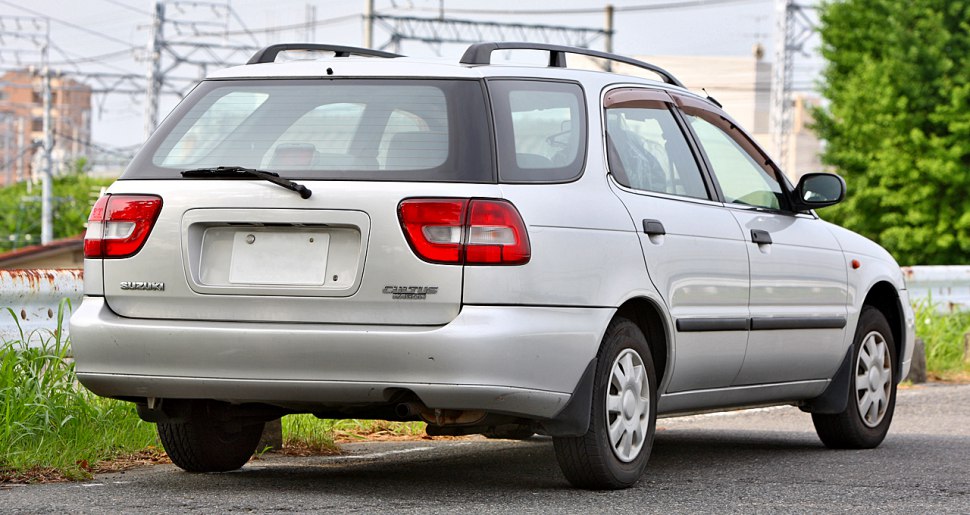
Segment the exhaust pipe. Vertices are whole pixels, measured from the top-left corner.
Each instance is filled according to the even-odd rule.
[[[403,402],[405,403],[400,403],[395,406],[395,413],[399,418],[406,419],[421,416],[423,412],[431,413],[428,408],[418,403],[410,402]]]
[[[482,410],[452,410],[432,409],[419,402],[406,402],[395,405],[395,414],[402,419],[406,419],[419,417],[427,423],[439,426],[454,425],[469,425],[477,423],[484,420],[486,413]]]

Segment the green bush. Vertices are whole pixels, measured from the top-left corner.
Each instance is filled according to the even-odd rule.
[[[0,189],[0,252],[40,243],[40,222],[41,218],[40,185],[32,185],[29,194],[27,183],[21,183]],[[52,185],[54,214],[53,219],[53,235],[55,239],[75,236],[83,233],[86,221],[99,189],[114,181],[110,179],[95,178],[79,173],[55,178]],[[32,235],[30,240],[25,239],[27,234]]]

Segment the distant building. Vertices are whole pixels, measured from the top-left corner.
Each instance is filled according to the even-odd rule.
[[[770,104],[772,64],[761,59],[760,53],[756,51],[752,57],[708,56],[635,56],[635,58],[654,64],[669,71],[694,92],[704,95],[704,90],[723,105],[724,109],[774,157],[778,156],[770,129]],[[806,94],[795,94],[792,131],[789,137],[787,163],[778,163],[793,182],[806,172],[822,171],[823,167],[819,157],[822,150],[822,143],[810,128],[812,122],[811,109],[819,105],[821,101],[817,96]],[[655,78],[651,73],[620,63],[613,63],[613,71],[642,77]],[[599,70],[590,59],[570,61],[570,65]]]
[[[31,70],[7,71],[0,79],[0,167],[0,185],[6,185],[33,177],[40,173],[39,164],[39,153],[33,143],[43,141],[43,101],[41,76]],[[53,154],[55,173],[65,164],[86,153],[91,131],[91,87],[64,76],[54,76],[51,81],[51,113],[55,144]]]

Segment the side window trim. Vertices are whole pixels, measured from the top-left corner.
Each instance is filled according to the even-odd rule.
[[[702,170],[705,182],[713,193],[713,200],[718,203],[725,204],[725,198],[720,186],[713,174],[713,168],[707,156],[703,151],[700,145],[700,142],[690,125],[685,115],[681,109],[675,105],[671,110],[674,114],[677,121],[681,129],[686,135],[689,144],[697,159]]]
[[[783,193],[784,201],[779,210],[755,206],[754,209],[772,212],[792,213],[788,201],[790,195],[793,188],[786,176],[759,144],[750,137],[728,114],[714,106],[692,97],[673,92],[671,95],[677,108],[675,109],[684,127],[689,133],[689,138],[701,154],[706,174],[715,186],[718,197],[725,206],[746,209],[752,209],[751,207],[737,206],[726,203],[724,195],[708,157],[702,146],[696,133],[687,121],[688,110],[693,110],[705,113],[712,117],[720,118],[729,124],[733,130],[724,133],[736,140],[731,134],[738,134],[745,140],[738,143],[749,155],[754,161],[758,163],[775,177]],[[747,147],[754,149],[757,154],[753,156]],[[716,126],[720,124],[708,121]]]
[[[611,108],[655,108],[660,103],[666,106],[676,123],[687,144],[693,158],[699,170],[705,187],[708,193],[707,199],[645,191],[633,190],[645,194],[657,193],[666,197],[687,199],[692,200],[723,203],[723,196],[720,189],[711,172],[711,168],[694,135],[680,110],[676,106],[676,94],[664,90],[645,87],[632,87],[626,86],[613,89],[606,92],[603,97],[603,110],[602,135],[604,150],[608,147],[607,136],[606,111]],[[608,164],[607,169],[608,173],[612,173]]]

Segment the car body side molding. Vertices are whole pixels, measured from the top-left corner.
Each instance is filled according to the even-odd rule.
[[[684,318],[676,320],[676,328],[680,332],[743,331],[809,329],[840,329],[846,327],[847,319],[843,315],[833,317],[764,317],[742,318]]]

